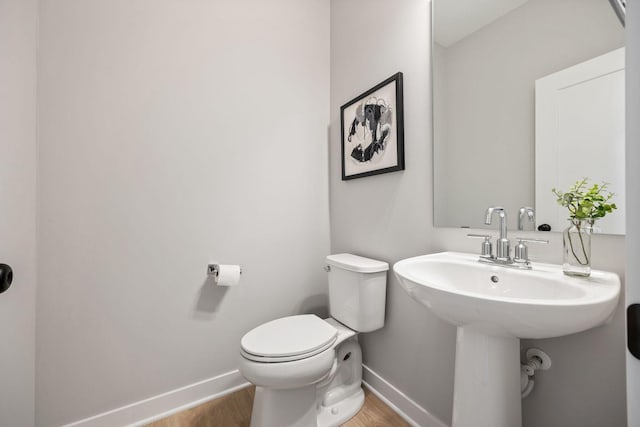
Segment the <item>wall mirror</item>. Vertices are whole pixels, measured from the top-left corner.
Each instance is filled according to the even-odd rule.
[[[434,225],[438,227],[461,227],[484,228],[484,212],[488,206],[503,206],[507,209],[509,228],[516,230],[519,207],[532,206],[536,211],[536,224],[530,224],[527,230],[533,230],[543,223],[551,225],[552,231],[561,231],[566,225],[566,212],[556,204],[551,188],[567,189],[576,180],[587,177],[596,182],[609,182],[619,209],[595,225],[603,233],[624,235],[624,30],[619,13],[608,0],[433,0],[433,41]]]

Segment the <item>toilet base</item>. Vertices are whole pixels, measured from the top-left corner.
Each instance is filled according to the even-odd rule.
[[[319,409],[317,415],[317,427],[337,427],[349,420],[358,413],[364,404],[364,393],[361,387],[357,392],[346,398],[328,407],[322,406]]]
[[[325,406],[319,401],[316,407],[316,386],[311,386],[302,388],[284,390],[268,389],[261,387],[256,387],[250,427],[272,427],[276,426],[299,427],[338,427],[356,415],[364,405],[364,393],[361,387],[350,395],[329,406]]]
[[[240,370],[245,377],[257,385],[255,394],[250,427],[338,427],[354,416],[364,406],[364,393],[362,389],[362,352],[355,332],[333,319],[325,320],[338,330],[338,335],[336,347],[307,359],[292,362],[276,363],[257,363],[241,358]],[[299,381],[307,366],[317,368],[313,375],[305,377],[305,381]],[[333,366],[323,362],[308,364],[311,359],[324,357],[333,362]],[[279,388],[292,382],[293,388]],[[292,369],[299,364],[298,371]],[[319,369],[324,366],[324,371]]]
[[[316,427],[317,417],[315,404],[316,398],[316,388],[313,384],[309,386],[293,389],[276,389],[257,386],[255,392],[250,427],[274,427],[278,426],[297,427]]]

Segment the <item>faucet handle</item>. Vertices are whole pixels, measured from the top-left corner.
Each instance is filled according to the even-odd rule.
[[[523,237],[517,237],[514,239],[518,240],[519,244],[520,242],[527,243],[535,243],[548,244],[550,240],[544,239],[525,238]]]
[[[539,243],[548,244],[550,241],[543,239],[532,239],[528,238],[516,237],[518,242],[514,250],[514,262],[524,264],[529,264],[528,252],[528,248],[524,243]]]
[[[492,250],[491,235],[479,234],[467,234],[467,238],[473,238],[484,239],[481,245],[481,253],[480,257],[485,258],[492,258]]]

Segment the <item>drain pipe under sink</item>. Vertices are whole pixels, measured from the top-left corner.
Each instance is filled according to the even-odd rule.
[[[526,350],[526,363],[521,364],[521,395],[522,399],[526,398],[533,390],[535,383],[534,376],[536,370],[548,370],[551,365],[551,358],[543,351],[536,348],[530,348]]]

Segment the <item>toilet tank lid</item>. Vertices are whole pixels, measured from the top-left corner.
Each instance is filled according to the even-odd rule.
[[[333,266],[351,271],[365,273],[372,273],[386,271],[389,269],[388,263],[347,253],[342,253],[340,254],[334,254],[326,257],[326,261],[328,265]]]

